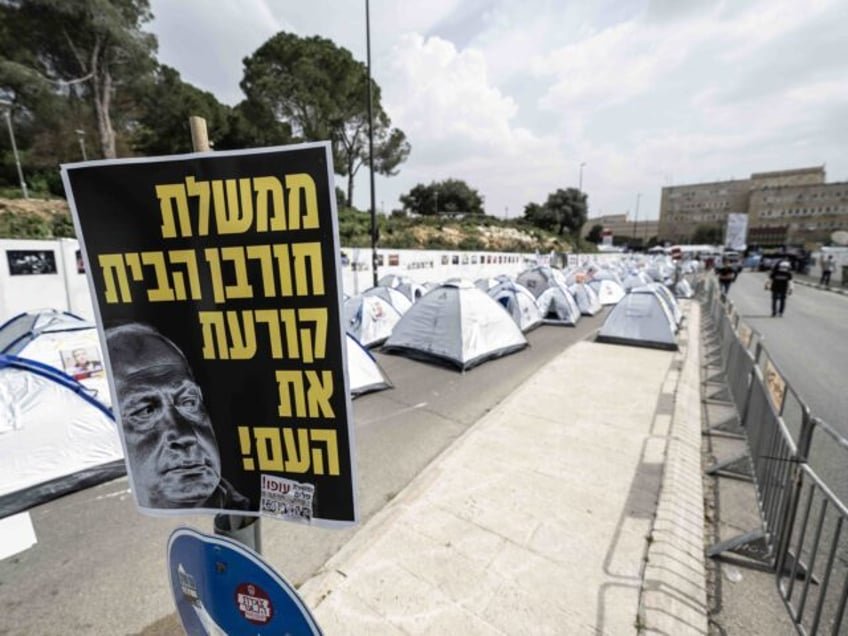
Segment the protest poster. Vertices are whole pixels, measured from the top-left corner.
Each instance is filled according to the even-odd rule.
[[[69,164],[61,169],[83,254],[132,490],[141,511],[156,514],[209,512],[271,517],[322,525],[347,525],[356,521],[352,420],[341,313],[342,286],[331,150],[328,142],[275,148]]]

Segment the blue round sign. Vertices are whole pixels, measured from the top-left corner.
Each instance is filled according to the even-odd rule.
[[[186,527],[180,527],[171,534],[168,545],[168,558],[171,588],[179,615],[186,633],[192,636],[253,635],[274,635],[309,636],[322,634],[319,626],[292,586],[257,554],[242,544],[224,537],[207,535]]]

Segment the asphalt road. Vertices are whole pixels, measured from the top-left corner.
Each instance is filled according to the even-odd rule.
[[[772,318],[770,314],[770,292],[764,290],[766,273],[743,272],[731,287],[730,297],[744,321],[764,336],[766,348],[799,396],[806,402],[813,414],[822,418],[848,438],[848,336],[848,296],[796,284],[795,291],[787,300],[786,310],[783,317]]]
[[[796,283],[794,292],[788,299],[783,317],[772,318],[770,314],[770,292],[764,290],[766,273],[743,272],[731,287],[730,297],[745,322],[763,335],[765,347],[789,385],[814,416],[822,419],[844,438],[848,439],[848,335],[848,296]],[[814,433],[809,459],[810,464],[843,502],[848,502],[848,443],[836,444],[834,438],[820,429]],[[785,419],[793,419],[793,413],[789,413]],[[789,411],[798,411],[790,404]],[[788,426],[795,433],[798,427]]]
[[[169,534],[180,524],[211,532],[212,517],[151,518],[137,512],[125,478],[61,498],[30,511],[38,540],[37,546],[0,562],[0,635],[33,635],[72,634],[101,635],[167,633],[176,623],[166,569],[166,545]],[[377,354],[378,360],[396,387],[392,389],[364,396],[354,401],[359,512],[363,522],[375,514],[470,426],[543,365],[576,341],[591,335],[602,323],[605,313],[581,320],[575,328],[543,326],[527,335],[532,346],[516,354],[491,361],[464,373],[395,356]],[[356,529],[330,530],[262,520],[262,555],[295,586],[307,579],[355,533]]]

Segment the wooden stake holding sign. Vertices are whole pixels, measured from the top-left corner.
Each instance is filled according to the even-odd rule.
[[[260,518],[248,516],[228,514],[217,514],[214,518],[214,534],[231,538],[261,554]],[[209,143],[206,121],[203,117],[191,116],[189,120],[193,149],[197,152],[211,152],[211,147]]]

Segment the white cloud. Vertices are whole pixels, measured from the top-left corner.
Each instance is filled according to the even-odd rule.
[[[840,35],[848,31],[848,9],[843,0],[811,0],[800,7],[795,0],[708,0],[684,3],[653,0],[646,5],[613,0],[597,3],[565,3],[546,0],[437,0],[424,4],[371,0],[372,70],[393,123],[407,133],[413,152],[397,177],[377,179],[378,207],[394,208],[400,195],[418,183],[451,177],[464,179],[485,196],[489,213],[516,215],[529,201],[542,201],[555,188],[577,186],[579,163],[586,162],[583,181],[594,214],[633,210],[637,193],[641,193],[640,218],[656,217],[662,185],[748,176],[751,172],[826,163],[833,178],[848,179],[844,120],[848,105],[845,83],[848,47]],[[241,61],[278,30],[328,37],[366,61],[364,5],[318,0],[303,4],[256,0],[221,0],[212,6],[204,0],[152,1],[161,59],[179,70],[184,78],[231,104],[240,100]],[[368,208],[366,173],[358,176],[355,204]]]

